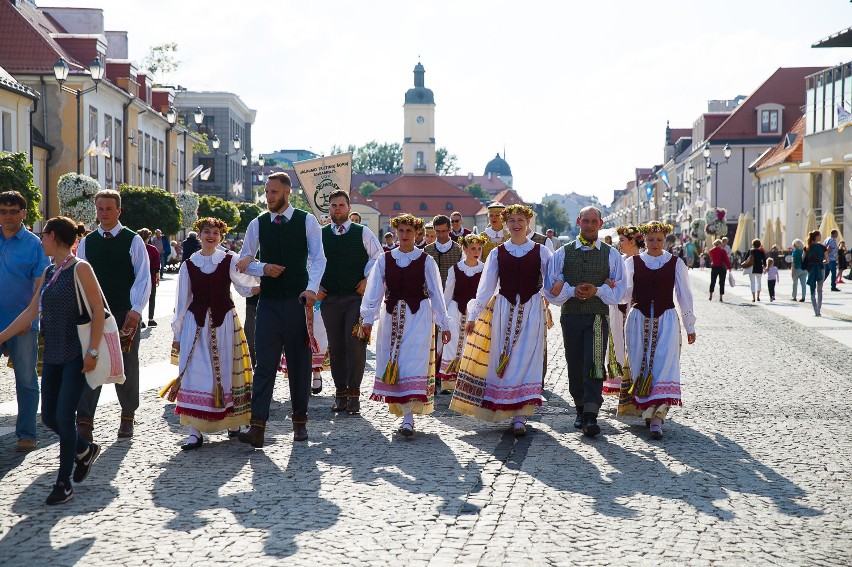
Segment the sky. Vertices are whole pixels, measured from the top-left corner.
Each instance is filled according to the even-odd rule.
[[[106,29],[128,31],[131,58],[141,63],[152,45],[177,41],[179,68],[168,80],[192,90],[232,91],[258,113],[253,128],[253,154],[285,149],[307,149],[325,155],[333,145],[362,144],[372,140],[402,143],[404,92],[413,86],[413,68],[419,60],[425,66],[425,86],[435,91],[435,142],[457,156],[460,173],[483,174],[486,163],[500,151],[512,168],[514,187],[526,201],[538,202],[545,194],[574,192],[597,196],[605,205],[633,176],[635,167],[650,167],[662,161],[666,120],[673,128],[690,127],[711,100],[750,94],[779,67],[828,66],[852,60],[852,48],[812,49],[812,43],[852,25],[852,4],[846,0],[722,0],[707,2],[676,0],[565,2],[474,0],[291,1],[287,0],[52,0],[38,4],[103,8]]]

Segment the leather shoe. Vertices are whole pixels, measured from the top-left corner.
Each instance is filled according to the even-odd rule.
[[[30,452],[36,448],[37,442],[35,439],[25,438],[21,438],[17,443],[15,449],[16,452]]]
[[[240,431],[237,437],[240,442],[247,443],[256,448],[262,448],[264,445],[264,441],[265,423],[256,422],[252,422],[250,428],[246,431]]]
[[[583,427],[583,413],[578,411],[575,419],[573,425],[574,428],[579,429]]]
[[[203,435],[199,433],[199,435],[197,436],[193,434],[188,437],[194,437],[197,441],[191,442],[187,441],[187,442],[181,445],[181,450],[187,451],[197,449],[201,447],[203,443]]]
[[[308,434],[307,429],[305,423],[293,423],[293,438],[294,442],[306,441],[308,438]]]
[[[589,437],[593,437],[597,436],[600,432],[600,428],[597,422],[597,415],[593,413],[586,412],[583,416],[583,421],[582,428],[583,434]]]
[[[121,416],[120,425],[116,436],[120,439],[128,438],[132,438],[134,431],[134,415],[128,416]]]
[[[331,411],[336,412],[341,412],[346,410],[347,402],[347,395],[346,391],[340,392],[339,390],[335,395],[334,402],[332,406]]]
[[[93,426],[91,421],[85,420],[77,420],[77,431],[79,436],[89,442],[93,442]]]
[[[360,399],[358,395],[350,395],[347,400],[346,410],[349,415],[356,415],[360,413]]]

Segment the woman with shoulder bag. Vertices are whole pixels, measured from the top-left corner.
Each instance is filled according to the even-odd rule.
[[[88,475],[92,465],[100,453],[100,446],[78,436],[76,425],[76,409],[86,385],[85,373],[95,370],[104,326],[104,304],[100,288],[90,264],[75,258],[70,250],[77,238],[85,233],[84,227],[65,217],[54,217],[45,224],[41,237],[45,253],[54,258],[54,263],[45,270],[40,285],[28,307],[0,335],[0,344],[24,330],[42,313],[41,330],[44,340],[41,409],[43,423],[59,436],[60,463],[57,481],[46,501],[48,505],[65,503],[73,497],[72,478],[75,483],[82,482]],[[92,309],[91,337],[84,356],[77,327],[79,317],[75,273],[81,284],[81,290]]]
[[[752,240],[752,247],[745,261],[742,265],[743,268],[751,268],[749,275],[753,301],[760,301],[760,293],[762,285],[762,278],[763,270],[766,264],[766,254],[761,248],[761,243],[759,239]]]
[[[821,234],[819,230],[809,233],[808,238],[808,242],[804,257],[803,263],[808,271],[808,277],[807,281],[810,288],[812,306],[816,317],[821,317],[821,308],[825,275],[824,265],[828,263],[828,248],[821,243]]]

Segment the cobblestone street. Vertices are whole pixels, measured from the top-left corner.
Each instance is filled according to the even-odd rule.
[[[602,435],[590,440],[574,429],[560,329],[550,331],[546,402],[534,419],[528,437],[516,439],[501,425],[484,424],[448,411],[449,396],[439,396],[433,416],[417,420],[418,433],[411,441],[393,434],[398,424],[382,404],[368,401],[374,368],[369,360],[360,418],[331,414],[333,383],[326,372],[324,393],[311,399],[308,443],[292,444],[286,381],[278,380],[265,449],[259,451],[217,434],[199,451],[182,452],[178,446],[186,435],[170,405],[157,398],[153,384],[144,388],[133,442],[115,440],[119,414],[116,402],[100,406],[94,436],[104,450],[87,481],[75,487],[75,498],[63,506],[44,506],[58,467],[58,439],[41,425],[38,450],[25,455],[14,453],[14,379],[6,367],[0,374],[0,470],[0,564],[6,566],[223,564],[360,565],[533,565],[678,564],[701,565],[848,565],[852,556],[852,442],[849,432],[852,350],[789,319],[730,294],[724,304],[707,302],[705,279],[693,275],[698,341],[682,350],[684,407],[672,409],[662,441],[652,441],[640,419],[615,420],[615,399],[607,399],[601,418]],[[171,300],[164,287],[157,328],[144,330],[142,365],[161,369],[168,355]],[[159,386],[172,378],[176,367],[149,377]]]

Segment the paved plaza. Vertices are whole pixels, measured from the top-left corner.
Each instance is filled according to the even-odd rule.
[[[257,450],[215,434],[199,451],[183,452],[178,448],[185,435],[170,405],[157,398],[155,388],[173,377],[176,369],[167,363],[174,275],[165,281],[159,292],[158,327],[143,331],[143,395],[133,442],[115,440],[119,415],[117,403],[103,403],[96,418],[95,440],[104,444],[102,456],[68,505],[44,506],[58,467],[58,439],[42,426],[38,449],[26,455],[14,453],[14,383],[8,368],[0,372],[0,565],[288,565],[589,565],[848,565],[852,559],[852,436],[849,431],[852,350],[831,336],[852,334],[852,322],[842,316],[824,318],[816,329],[803,317],[808,305],[754,304],[737,290],[726,295],[726,304],[707,302],[708,273],[692,273],[699,341],[682,349],[684,407],[672,410],[663,441],[652,441],[641,421],[614,419],[615,400],[608,399],[602,412],[602,435],[590,440],[574,429],[560,329],[550,331],[546,402],[532,422],[531,434],[518,440],[506,432],[506,424],[488,425],[448,411],[449,396],[439,396],[435,414],[417,421],[418,434],[411,441],[393,434],[398,424],[382,404],[367,401],[374,369],[370,357],[360,417],[331,414],[333,385],[327,372],[324,393],[311,399],[308,443],[292,444],[286,381],[278,381],[264,450]],[[852,305],[852,283],[840,295]]]

